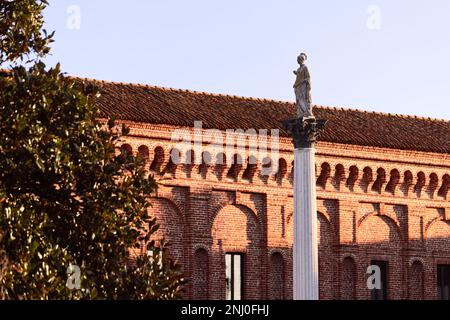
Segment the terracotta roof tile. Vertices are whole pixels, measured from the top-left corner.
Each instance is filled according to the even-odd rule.
[[[295,104],[288,102],[231,96],[134,84],[107,82],[101,82],[102,94],[97,103],[103,117],[114,116],[118,119],[136,121],[148,123],[184,126],[193,126],[194,122],[199,120],[203,121],[203,128],[232,129],[280,129],[282,137],[287,135],[281,126],[281,121],[291,117],[295,114]],[[401,115],[389,114],[348,109],[314,106],[315,117],[329,120],[326,128],[319,140],[338,143],[369,146],[442,153],[450,153],[450,121]]]

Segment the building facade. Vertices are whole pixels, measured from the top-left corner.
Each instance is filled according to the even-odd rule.
[[[157,217],[161,227],[157,235],[170,240],[172,256],[180,262],[189,281],[185,293],[186,299],[292,299],[293,189],[293,143],[281,126],[281,121],[295,115],[295,106],[291,103],[203,93],[138,85],[102,82],[102,95],[97,102],[103,119],[112,116],[130,127],[130,134],[123,140],[122,149],[145,158],[148,172],[154,175],[159,185],[158,190],[150,196],[150,215]],[[328,126],[316,145],[317,211],[319,242],[320,299],[449,299],[450,273],[450,121],[316,106],[314,110],[316,116],[328,120]],[[369,290],[367,268],[372,265],[379,266],[381,285],[380,290]],[[244,134],[234,136],[231,144],[219,139],[230,130],[242,129]],[[267,129],[272,134],[265,145],[263,135],[250,136],[251,130]],[[187,139],[180,145],[180,135],[181,131]],[[180,155],[181,162],[175,161],[171,155]]]

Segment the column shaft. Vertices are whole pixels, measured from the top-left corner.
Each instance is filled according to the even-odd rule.
[[[294,282],[293,291],[294,300],[319,300],[318,250],[316,189],[315,172],[315,148],[298,148],[294,150],[294,234],[293,257],[293,280]]]

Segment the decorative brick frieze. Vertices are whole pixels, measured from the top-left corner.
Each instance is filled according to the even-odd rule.
[[[316,164],[318,223],[320,299],[370,299],[370,291],[366,288],[367,268],[372,260],[384,260],[388,262],[388,297],[392,299],[422,298],[436,299],[436,264],[450,258],[450,219],[449,186],[450,158],[449,154],[349,145],[319,141],[316,145]],[[162,224],[157,236],[165,236],[172,244],[173,256],[184,264],[183,268],[191,282],[186,286],[185,298],[223,299],[225,295],[225,252],[244,253],[244,297],[250,299],[292,299],[293,187],[293,153],[290,139],[281,137],[277,169],[267,175],[262,174],[264,168],[273,164],[264,163],[258,158],[254,164],[248,149],[223,155],[228,160],[221,164],[207,163],[176,164],[171,159],[171,152],[177,145],[170,140],[171,132],[177,127],[162,125],[150,125],[128,122],[131,127],[130,136],[125,137],[123,143],[135,154],[145,155],[148,173],[154,175],[159,184],[159,190],[148,198],[152,205],[148,212]],[[243,161],[237,166],[233,158],[237,154]],[[213,152],[208,156],[215,160],[222,155]]]

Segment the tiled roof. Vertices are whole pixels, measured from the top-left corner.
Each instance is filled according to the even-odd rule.
[[[203,128],[232,129],[280,129],[282,137],[287,135],[281,126],[281,121],[291,117],[296,113],[294,103],[278,101],[212,94],[185,90],[171,89],[133,84],[106,82],[99,82],[102,94],[97,102],[103,118],[113,116],[117,119],[157,124],[165,124],[183,126],[193,126],[194,122],[199,120],[203,121]],[[442,153],[450,153],[450,121],[401,115],[370,112],[348,109],[314,106],[314,113],[316,117],[328,120],[326,128],[319,140],[323,141],[347,144]]]

